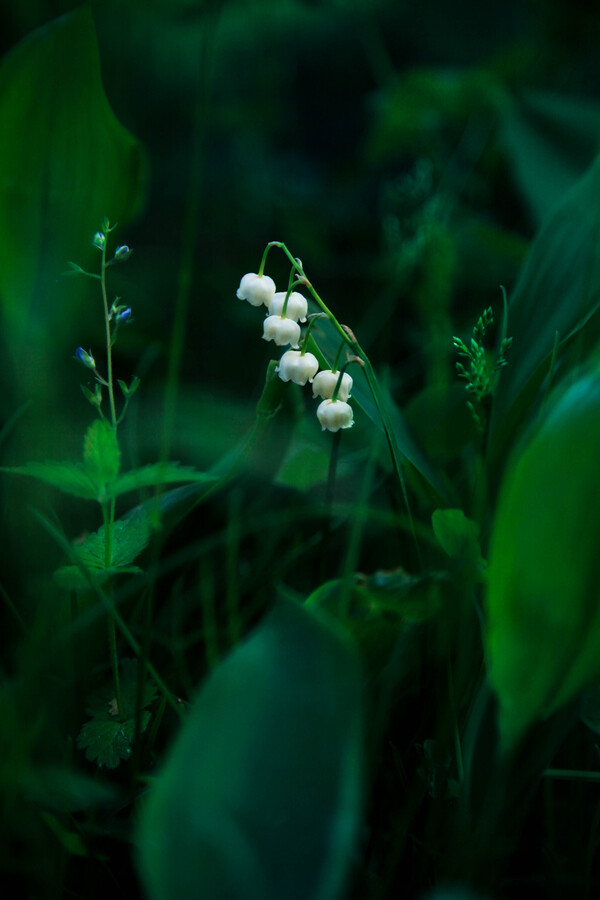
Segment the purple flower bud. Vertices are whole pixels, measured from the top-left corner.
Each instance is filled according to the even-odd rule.
[[[95,370],[96,364],[91,352],[87,352],[80,347],[79,346],[75,352],[75,358],[79,361],[86,367],[92,370]]]
[[[117,315],[116,320],[118,324],[124,324],[128,322],[131,318],[132,312],[131,308],[126,308],[121,312]]]
[[[114,262],[123,262],[128,259],[131,255],[133,251],[126,245],[120,245],[116,250],[114,254]]]

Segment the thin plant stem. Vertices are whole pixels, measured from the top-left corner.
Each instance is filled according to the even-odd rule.
[[[319,582],[321,583],[325,580],[327,573],[327,563],[329,555],[332,510],[341,436],[341,429],[333,434],[330,453],[325,499],[325,522],[321,547],[319,574]]]
[[[106,285],[106,245],[108,236],[106,233],[104,242],[102,246],[101,269],[101,287],[104,310],[106,341],[107,365],[107,385],[108,389],[111,419],[111,424],[116,433],[118,423],[117,420],[113,381],[112,364],[112,340],[110,324],[110,318]]]
[[[304,272],[302,265],[291,253],[285,244],[281,242],[270,242],[269,246],[279,247],[285,254],[301,277],[301,283],[307,287],[313,298],[327,316],[333,326],[340,336],[346,343],[363,361],[368,384],[383,427],[391,458],[395,476],[400,487],[410,524],[411,533],[418,558],[420,562],[420,550],[411,510],[403,471],[401,458],[390,419],[382,399],[382,394],[372,365],[366,353],[354,335],[341,325],[314,288]]]
[[[227,574],[226,591],[227,628],[230,645],[235,646],[239,641],[241,634],[239,604],[239,583],[238,578],[240,531],[240,500],[238,492],[232,492],[227,530],[226,555]]]

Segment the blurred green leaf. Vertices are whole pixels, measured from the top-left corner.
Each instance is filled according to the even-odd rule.
[[[25,475],[39,480],[66,493],[85,499],[97,499],[98,490],[96,485],[91,479],[88,473],[81,464],[65,462],[31,462],[19,467],[2,467],[0,470],[12,474]]]
[[[483,567],[485,563],[481,555],[479,540],[479,528],[478,524],[465,516],[463,511],[459,509],[436,509],[432,516],[432,524],[435,535],[439,543],[447,554],[453,558],[462,558],[472,562],[479,567]]]
[[[55,765],[38,766],[28,774],[25,786],[26,793],[30,801],[43,808],[58,812],[72,812],[109,805],[118,800],[118,793],[115,787],[107,782],[105,783],[75,770]]]
[[[216,476],[199,472],[188,466],[183,466],[175,462],[166,462],[153,464],[121,474],[107,488],[107,496],[115,497],[133,490],[178,482],[190,482],[204,484],[216,481]]]
[[[97,419],[89,426],[84,437],[83,454],[84,467],[89,474],[91,479],[99,485],[103,486],[115,479],[118,473],[120,461],[120,450],[115,429],[106,421]]]
[[[600,157],[545,223],[533,243],[509,303],[508,316],[508,334],[513,336],[513,350],[495,392],[490,427],[490,455],[493,460],[499,460],[530,414],[538,388],[547,373],[557,332],[561,343],[569,339],[587,323],[600,304],[600,256],[598,249],[600,238]]]
[[[90,590],[90,579],[95,586],[100,586],[114,576],[129,574],[139,574],[144,571],[138,566],[131,566],[111,567],[100,569],[91,569],[89,573],[89,577],[86,577],[78,567],[69,565],[61,567],[53,573],[53,577],[56,584],[64,590],[69,591],[86,591]]]
[[[585,725],[597,734],[600,734],[600,683],[584,693],[581,706],[581,720]]]
[[[528,204],[536,222],[541,223],[588,168],[600,147],[600,105],[596,100],[548,91],[531,91],[503,106],[501,133],[506,152],[512,161],[520,189]]]
[[[500,703],[500,731],[505,747],[513,745],[531,724],[547,717],[600,678],[600,609],[598,605],[598,536],[600,532],[600,482],[598,478],[598,460],[600,453],[600,377],[596,373],[583,377],[558,396],[547,417],[520,456],[511,463],[502,488],[491,543],[487,598],[488,622],[486,638],[490,668],[490,678]]]
[[[305,900],[309,897],[332,900],[341,894],[360,820],[361,798],[362,714],[360,675],[356,659],[333,629],[303,607],[280,600],[249,638],[215,669],[197,697],[166,764],[140,817],[140,869],[151,900],[240,897],[250,900]]]
[[[6,319],[20,338],[25,327],[31,327],[30,315],[59,316],[48,306],[49,288],[63,270],[74,249],[88,243],[105,215],[122,222],[133,215],[140,206],[145,180],[145,161],[140,144],[117,122],[104,93],[95,30],[89,3],[32,33],[6,56],[0,68],[0,294]]]

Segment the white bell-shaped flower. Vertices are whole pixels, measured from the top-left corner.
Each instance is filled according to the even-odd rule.
[[[306,322],[308,307],[306,298],[297,292],[292,292],[289,297],[286,309],[286,317],[298,322]],[[277,292],[273,294],[268,303],[268,310],[270,315],[281,315],[286,296],[286,292]]]
[[[328,430],[333,432],[352,427],[353,423],[353,409],[347,402],[339,400],[325,399],[319,405],[317,409],[317,416],[322,427],[322,430]]]
[[[319,371],[313,381],[313,397],[315,398],[319,396],[324,399],[330,399],[333,395],[339,376],[339,372],[334,372],[329,369]],[[347,401],[350,396],[350,392],[353,384],[353,380],[351,376],[345,372],[342,377],[342,379],[338,393],[338,399],[342,401]]]
[[[263,305],[268,306],[269,303],[275,292],[276,288],[274,281],[268,276],[254,273],[248,273],[242,277],[237,293],[239,299],[247,300],[250,304],[256,307]]]
[[[277,346],[285,346],[289,344],[296,350],[299,346],[299,340],[301,333],[301,329],[299,324],[288,318],[283,318],[279,315],[270,315],[265,318],[263,328],[263,339],[268,341],[272,340]]]
[[[313,354],[309,352],[302,354],[300,350],[288,350],[283,354],[275,371],[278,373],[280,378],[285,382],[291,381],[299,385],[305,385],[308,381],[312,382],[314,377],[318,370],[318,360]]]

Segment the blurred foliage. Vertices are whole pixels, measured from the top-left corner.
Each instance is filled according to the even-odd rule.
[[[0,156],[1,464],[49,474],[48,459],[76,463],[91,413],[79,387],[94,388],[93,376],[73,359],[75,347],[102,348],[102,309],[94,281],[66,276],[69,261],[93,267],[92,237],[104,215],[118,222],[118,240],[135,249],[128,264],[111,271],[110,289],[133,309],[135,323],[120,333],[113,360],[118,378],[142,380],[119,436],[128,495],[116,500],[126,559],[145,569],[115,584],[120,655],[147,655],[165,688],[144,705],[143,679],[131,679],[129,699],[136,712],[120,745],[111,716],[102,584],[85,591],[71,554],[102,550],[98,516],[45,485],[1,473],[3,655],[0,667],[0,872],[22,897],[143,896],[131,852],[140,798],[159,783],[162,808],[206,830],[202,803],[211,789],[228,795],[225,763],[214,785],[202,766],[192,784],[185,773],[207,745],[218,763],[255,754],[257,779],[243,783],[254,829],[276,827],[280,810],[255,800],[273,784],[292,806],[304,799],[280,759],[293,758],[309,783],[315,759],[329,766],[361,701],[352,692],[360,665],[353,656],[338,684],[327,666],[344,650],[312,620],[315,606],[357,644],[366,695],[366,765],[348,788],[368,793],[362,830],[348,876],[348,900],[429,896],[529,895],[534,884],[547,896],[598,890],[598,821],[593,793],[541,776],[551,759],[565,771],[597,775],[594,641],[579,659],[576,631],[592,633],[597,527],[589,486],[594,483],[596,413],[574,422],[578,385],[583,406],[596,395],[584,389],[597,344],[597,253],[600,18],[592,3],[548,0],[408,4],[390,0],[36,0],[0,8]],[[318,428],[310,398],[273,376],[273,348],[260,340],[260,316],[234,295],[242,273],[256,270],[266,241],[285,240],[340,321],[352,328],[374,364],[405,465],[410,512],[396,490],[380,421],[362,375],[356,377],[356,426],[341,440],[333,489],[332,441]],[[502,339],[501,283],[509,294],[508,332],[515,346],[491,399],[489,436],[476,431],[456,375],[452,335],[467,339],[482,310],[495,310],[489,348]],[[496,699],[486,682],[482,639],[487,617],[504,733],[511,704],[521,702],[516,758],[497,762]],[[240,687],[220,705],[227,665],[245,672],[258,645],[256,679],[281,665],[273,690],[261,689],[258,719]],[[101,692],[106,731],[100,772],[78,746],[88,697]],[[214,480],[153,494],[160,458],[212,473]],[[196,850],[158,817],[145,825],[163,855],[144,864],[162,866]],[[216,801],[222,844],[248,861],[246,837]],[[348,849],[331,795],[317,797],[347,869]],[[525,623],[512,607],[525,590],[517,569],[553,602],[525,608]],[[553,623],[539,624],[548,608],[556,613],[554,645],[528,652]],[[288,265],[273,253],[267,270],[281,286],[288,278]],[[336,352],[335,340],[320,325],[314,332],[327,360]],[[280,845],[292,854],[297,837],[289,820]],[[222,731],[203,718],[209,703],[218,706]],[[314,641],[330,647],[303,671]],[[345,826],[354,834],[358,813],[352,800]],[[590,685],[580,725],[577,696]],[[278,593],[288,605],[265,617]],[[515,655],[514,628],[528,636]],[[148,530],[159,508],[163,528]],[[320,850],[313,842],[306,878]],[[327,900],[343,883],[332,876]]]

